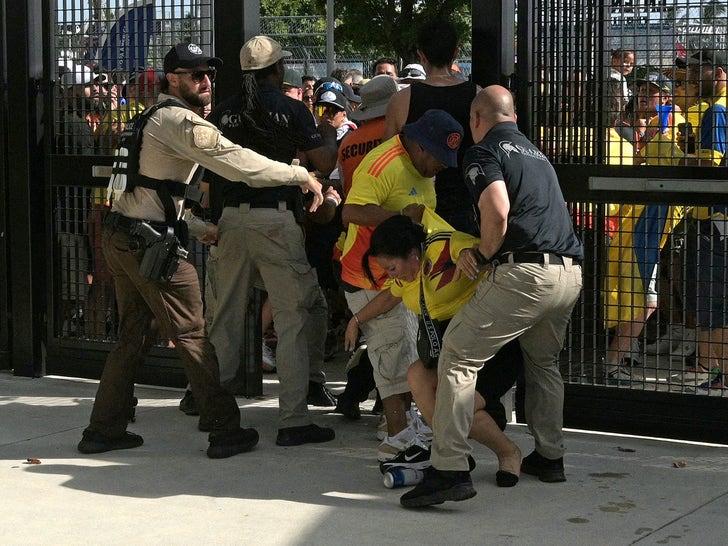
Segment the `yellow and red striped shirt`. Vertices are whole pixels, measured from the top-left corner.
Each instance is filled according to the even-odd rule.
[[[397,213],[411,203],[422,204],[434,210],[436,202],[433,178],[422,176],[416,169],[401,142],[399,136],[395,136],[373,149],[362,161],[354,173],[352,186],[344,204],[364,205],[373,204]],[[349,224],[341,258],[342,268],[342,280],[350,285],[367,289],[381,289],[387,276],[374,260],[370,260],[371,271],[379,283],[376,287],[372,285],[361,267],[362,256],[368,250],[372,231],[377,226],[361,226],[354,224]]]

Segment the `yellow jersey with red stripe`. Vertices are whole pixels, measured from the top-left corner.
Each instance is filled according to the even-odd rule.
[[[385,286],[393,295],[401,298],[404,305],[418,315],[422,314],[420,300],[420,281],[428,312],[433,319],[442,320],[451,319],[472,296],[476,289],[479,281],[487,275],[483,273],[476,279],[471,279],[462,273],[457,281],[453,279],[456,270],[455,264],[461,251],[466,248],[472,248],[478,245],[479,239],[468,234],[455,231],[433,212],[427,209],[422,222],[428,233],[421,262],[420,276],[412,282],[390,279]]]
[[[372,150],[362,161],[354,173],[352,186],[346,198],[345,204],[362,205],[374,204],[393,212],[399,212],[410,204],[422,204],[434,210],[436,202],[433,178],[422,176],[414,166],[398,135],[396,135]],[[387,276],[374,260],[370,260],[371,271],[377,281],[377,286],[372,285],[361,265],[361,259],[369,247],[371,234],[376,226],[362,226],[351,223],[348,228],[341,256],[342,272],[342,280],[352,286],[367,289],[381,289]]]

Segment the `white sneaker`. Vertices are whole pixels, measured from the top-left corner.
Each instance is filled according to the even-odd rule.
[[[408,427],[394,436],[387,436],[378,447],[377,454],[378,461],[385,462],[390,460],[397,456],[399,452],[404,451],[417,441],[416,435],[413,429]]]
[[[271,348],[267,346],[265,340],[263,340],[262,345],[262,365],[263,369],[267,371],[269,370],[274,371],[276,367],[276,359],[274,354]]]

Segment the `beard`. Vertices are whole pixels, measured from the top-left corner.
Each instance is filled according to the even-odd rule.
[[[181,98],[191,106],[201,108],[203,108],[211,103],[211,93],[202,94],[194,92],[193,90],[186,86],[180,86],[180,90]]]

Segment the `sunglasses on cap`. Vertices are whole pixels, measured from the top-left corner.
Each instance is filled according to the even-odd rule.
[[[404,69],[400,75],[403,78],[415,78],[426,77],[425,73],[416,68],[410,68],[408,69]]]
[[[206,75],[209,78],[210,82],[214,82],[216,77],[216,68],[210,68],[205,71],[175,71],[172,73],[179,75],[186,74],[190,74],[191,80],[195,83],[201,83],[204,79]]]
[[[317,88],[317,92],[333,89],[334,89],[340,92],[343,92],[343,86],[336,82],[324,82]]]

